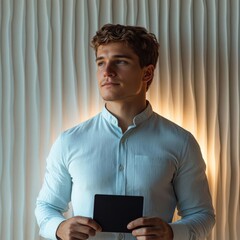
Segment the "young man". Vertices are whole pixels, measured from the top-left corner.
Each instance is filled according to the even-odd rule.
[[[102,112],[93,118],[61,134],[54,144],[47,160],[47,169],[44,183],[37,200],[36,215],[40,228],[41,235],[46,238],[67,240],[74,239],[138,239],[185,240],[205,238],[211,230],[215,222],[215,218],[205,172],[205,165],[198,144],[190,133],[173,123],[153,112],[150,104],[146,99],[146,92],[153,79],[155,66],[157,62],[159,45],[154,35],[139,27],[106,24],[98,31],[92,41],[92,45],[95,50],[97,67],[97,76],[100,93],[106,104]],[[144,216],[129,223],[127,227],[131,230],[132,234],[122,234],[101,232],[101,226],[92,219],[94,194],[136,195],[144,196]],[[66,209],[71,200],[74,216],[66,220],[62,214]],[[176,205],[182,218],[178,222],[171,223]]]

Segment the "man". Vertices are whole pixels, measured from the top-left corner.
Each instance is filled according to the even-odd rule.
[[[106,104],[102,112],[93,118],[61,134],[54,144],[47,160],[47,169],[44,183],[37,200],[36,214],[42,236],[51,239],[60,239],[64,240],[77,239],[147,239],[176,240],[199,239],[207,236],[215,223],[215,218],[205,172],[205,165],[198,144],[190,133],[173,123],[153,112],[150,104],[146,99],[146,93],[153,79],[155,66],[157,62],[159,45],[154,35],[139,27],[106,24],[98,31],[91,42],[96,54],[97,76],[100,93]],[[103,233],[98,223],[92,219],[94,194],[138,195],[144,197],[144,216],[129,223],[127,227],[131,230],[132,234]],[[65,219],[62,214],[66,210],[70,200],[73,208],[73,218]],[[171,223],[176,206],[181,217],[179,221]]]

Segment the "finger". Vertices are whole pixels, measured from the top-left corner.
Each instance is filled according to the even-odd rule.
[[[89,235],[83,233],[77,232],[79,233],[73,233],[71,236],[71,240],[85,240],[89,238]]]
[[[96,230],[95,230],[90,227],[82,225],[78,225],[78,226],[71,230],[70,234],[69,232],[69,237],[71,240],[74,239],[79,239],[84,240],[89,238],[89,236],[95,236],[96,234]]]
[[[159,237],[155,236],[139,236],[135,238],[138,240],[159,240]],[[163,239],[161,238],[160,238],[161,240]]]
[[[79,225],[77,229],[75,230],[77,230],[76,233],[79,234],[87,235],[87,237],[90,236],[95,236],[96,234],[96,230],[88,226],[83,225]]]
[[[88,236],[84,236],[80,235],[76,237],[72,237],[68,239],[75,240],[85,240],[89,238]]]
[[[144,227],[146,228],[142,228],[136,229],[132,231],[132,235],[136,237],[139,236],[162,236],[163,234],[162,232],[162,228],[160,227]]]
[[[129,229],[132,229],[144,226],[157,226],[161,224],[162,224],[162,220],[160,218],[154,217],[149,218],[147,217],[142,217],[140,218],[139,218],[135,220],[134,220],[127,225],[128,230]]]
[[[91,218],[83,217],[77,216],[79,217],[76,217],[77,222],[82,225],[88,226],[92,228],[97,231],[101,231],[102,229],[100,225],[95,221]]]
[[[173,232],[171,226],[166,223],[162,221],[162,222],[160,225],[152,227],[143,227],[135,229],[132,231],[132,235],[136,237],[140,237],[144,239],[155,239],[155,238],[159,240],[168,240],[173,239]]]
[[[72,237],[69,239],[74,240],[85,240],[89,238],[87,235],[86,239],[84,236],[79,235],[78,237]]]

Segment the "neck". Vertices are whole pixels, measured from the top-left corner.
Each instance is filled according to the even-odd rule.
[[[119,123],[119,127],[121,128],[123,133],[127,130],[127,129],[133,122],[133,118],[140,113],[146,108],[147,102],[146,104],[146,99],[144,99],[140,102],[135,103],[129,102],[110,102],[109,100],[106,104],[106,108],[117,118]]]

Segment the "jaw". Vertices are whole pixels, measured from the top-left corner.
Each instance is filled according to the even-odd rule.
[[[145,82],[139,82],[136,84],[125,84],[121,83],[117,82],[119,83],[114,83],[107,85],[101,86],[99,83],[99,88],[100,94],[102,97],[104,101],[109,101],[124,104],[125,102],[130,104],[132,103],[138,105],[139,102],[144,102],[146,99],[146,86]]]

